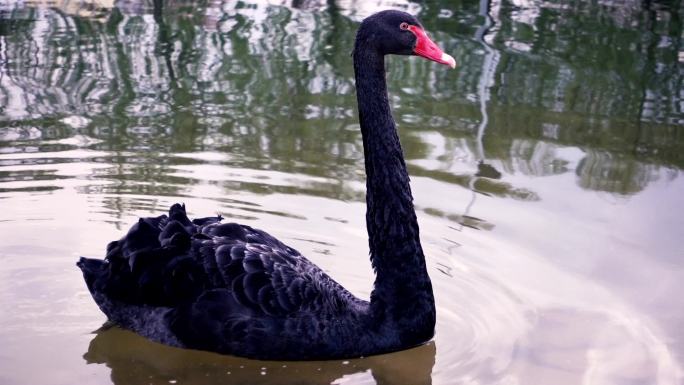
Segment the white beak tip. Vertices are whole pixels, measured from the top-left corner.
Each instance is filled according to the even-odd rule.
[[[451,68],[453,69],[456,67],[456,63],[455,59],[451,56],[445,53],[443,53],[441,59],[442,62],[447,65]]]

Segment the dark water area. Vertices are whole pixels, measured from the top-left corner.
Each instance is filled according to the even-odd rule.
[[[684,382],[684,179],[684,9],[680,1],[597,0],[576,2],[527,0],[410,2],[405,0],[135,1],[0,1],[0,384],[637,384],[679,385]],[[417,14],[432,38],[458,61],[455,71],[417,58],[391,57],[387,65],[390,99],[409,169],[422,240],[437,302],[437,334],[430,344],[403,352],[353,360],[296,363],[256,361],[165,347],[114,327],[94,333],[106,320],[88,294],[75,263],[80,255],[103,257],[106,243],[119,237],[140,216],[158,215],[174,202],[185,202],[193,217],[216,214],[266,230],[305,255],[358,296],[369,297],[372,280],[365,227],[365,177],[350,53],[357,27],[365,16],[391,7]]]

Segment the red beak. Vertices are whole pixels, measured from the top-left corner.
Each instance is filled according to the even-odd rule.
[[[412,25],[408,29],[416,36],[417,40],[414,52],[417,55],[441,64],[447,65],[453,69],[456,65],[455,59],[451,56],[443,52],[427,35],[424,30],[416,26]]]

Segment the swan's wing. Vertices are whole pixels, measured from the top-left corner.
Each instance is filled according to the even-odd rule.
[[[106,261],[86,260],[79,262],[91,293],[108,317],[123,326],[158,341],[175,344],[182,346],[228,353],[240,352],[244,356],[267,358],[275,348],[281,359],[286,351],[295,358],[307,357],[311,349],[324,348],[325,329],[335,328],[337,334],[351,333],[338,320],[367,305],[339,285],[320,269],[297,252],[263,231],[235,223],[220,224],[220,216],[189,221],[182,205],[173,205],[169,214],[154,218],[141,218],[124,237],[108,245]],[[264,339],[272,339],[265,345]]]
[[[273,316],[282,316],[298,312],[314,311],[320,314],[324,312],[330,314],[343,311],[353,296],[333,280],[319,268],[296,251],[264,232],[247,226],[232,223],[207,225],[200,231],[204,236],[197,236],[193,241],[193,246],[214,286],[228,289],[237,303],[257,314]]]
[[[169,214],[154,218],[141,218],[124,237],[108,246],[109,275],[105,281],[107,293],[124,302],[156,306],[178,306],[198,298],[202,293],[217,289],[224,289],[232,296],[231,311],[251,316],[272,316],[283,317],[293,313],[312,311],[330,314],[345,310],[345,306],[355,301],[355,297],[297,251],[263,231],[235,223],[220,224],[221,216],[190,221],[186,215],[184,206],[175,204],[171,208]]]
[[[263,359],[271,357],[272,349],[281,353],[273,358],[289,354],[293,357],[306,357],[312,349],[325,349],[325,330],[335,328],[339,334],[350,333],[345,327],[338,327],[337,320],[346,318],[361,306],[361,302],[298,252],[265,233],[247,226],[229,223],[212,225],[202,229],[201,233],[193,238],[193,255],[199,260],[211,283],[212,289],[206,290],[191,302],[178,308],[171,323],[175,335],[190,347],[229,353],[239,351],[241,355]]]

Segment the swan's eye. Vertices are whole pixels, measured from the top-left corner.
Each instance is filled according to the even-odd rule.
[[[409,24],[405,22],[402,22],[400,25],[400,29],[404,30],[408,30],[409,28]]]

